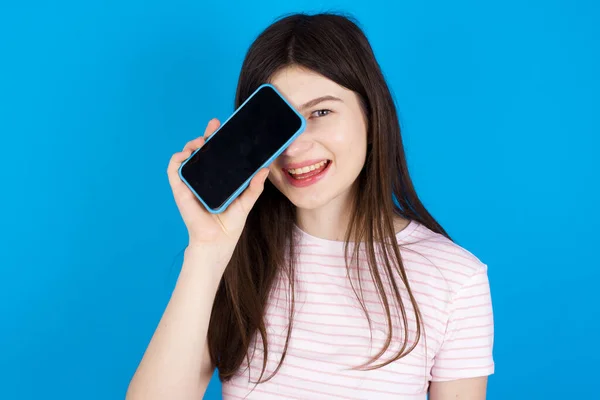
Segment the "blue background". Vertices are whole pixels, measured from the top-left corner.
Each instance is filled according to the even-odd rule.
[[[121,399],[165,306],[176,278],[187,236],[168,187],[166,169],[169,157],[202,132],[210,117],[226,118],[232,110],[235,85],[244,54],[254,37],[278,16],[291,11],[348,11],[361,21],[397,99],[412,177],[426,206],[458,242],[489,265],[495,311],[497,372],[489,382],[489,399],[553,399],[598,398],[594,383],[598,370],[598,269],[599,182],[600,40],[598,3],[587,1],[466,1],[334,2],[270,1],[239,2],[163,1],[115,1],[3,2],[0,11],[0,207],[0,399]],[[220,398],[218,381],[212,381],[206,399]]]

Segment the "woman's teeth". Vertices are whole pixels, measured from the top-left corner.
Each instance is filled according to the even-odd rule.
[[[326,160],[315,164],[301,168],[293,169],[288,169],[288,172],[293,175],[302,174],[319,169],[326,165],[328,161]]]

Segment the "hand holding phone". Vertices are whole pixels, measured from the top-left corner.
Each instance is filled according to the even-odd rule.
[[[183,162],[179,168],[179,176],[209,212],[217,214],[223,212],[242,192],[248,185],[253,176],[261,169],[266,167],[272,162],[304,131],[306,124],[304,117],[294,109],[286,99],[271,84],[263,84],[251,94],[248,98],[213,135],[209,137],[204,145]]]
[[[174,154],[171,159],[167,171],[169,180],[176,203],[189,234],[189,246],[196,247],[203,247],[212,251],[219,251],[218,258],[223,259],[223,264],[227,263],[240,236],[249,212],[262,192],[268,173],[268,169],[261,169],[253,178],[248,187],[230,206],[226,211],[219,215],[209,213],[180,178],[178,172],[181,165],[194,152],[202,148],[206,141],[219,127],[219,120],[213,119],[207,125],[204,135],[187,143],[182,151]]]

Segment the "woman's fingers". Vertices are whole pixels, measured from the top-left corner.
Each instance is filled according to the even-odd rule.
[[[179,184],[183,184],[178,174],[178,170],[181,164],[191,155],[192,151],[188,149],[177,153],[173,154],[171,158],[168,166],[167,171],[169,182],[173,190],[177,190]]]
[[[220,125],[220,121],[218,119],[214,118],[208,123],[208,124],[205,130],[205,132],[203,136],[206,140],[207,139],[218,129]]]
[[[185,145],[183,150],[190,150],[193,152],[202,146],[205,142],[216,130],[220,125],[220,121],[215,118],[210,120],[206,127],[203,135],[189,142]]]

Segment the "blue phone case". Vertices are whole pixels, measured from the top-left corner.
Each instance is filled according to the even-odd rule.
[[[226,210],[229,205],[247,188],[251,180],[256,174],[261,169],[266,167],[274,161],[305,129],[306,125],[306,120],[281,94],[272,84],[262,84],[245,101],[206,141],[206,142],[210,141],[229,120],[260,90],[265,87],[269,87],[272,89],[282,98],[301,120],[301,125],[297,132],[261,166],[231,195],[223,205],[216,209],[210,208],[185,179],[181,172],[183,167],[193,156],[199,149],[193,152],[181,165],[178,171],[180,179],[185,183],[203,205],[207,211],[213,214],[218,214]]]

